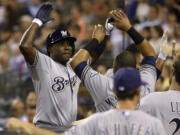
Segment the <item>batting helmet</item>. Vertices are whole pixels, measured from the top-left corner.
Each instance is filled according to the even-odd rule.
[[[76,38],[72,37],[69,32],[65,29],[58,29],[49,34],[46,40],[48,55],[49,55],[48,47],[50,47],[63,40],[67,40],[71,41],[72,45],[71,43],[72,47],[72,51],[74,54],[75,48],[74,42],[76,41]]]

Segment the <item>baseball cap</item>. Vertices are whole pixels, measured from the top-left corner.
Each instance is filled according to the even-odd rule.
[[[47,45],[50,46],[60,41],[65,39],[69,39],[74,42],[76,41],[76,38],[72,37],[69,32],[65,29],[58,29],[52,32],[52,33],[48,35],[47,40]]]
[[[117,91],[121,91],[121,92],[125,91],[129,91],[136,90],[139,86],[144,85],[145,85],[145,83],[141,81],[140,75],[138,70],[134,68],[129,67],[127,68],[122,68],[118,70],[115,74],[114,79],[114,89]]]

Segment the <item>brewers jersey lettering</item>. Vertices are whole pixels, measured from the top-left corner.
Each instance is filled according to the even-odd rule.
[[[33,65],[28,65],[28,67],[32,76],[32,79],[33,83],[37,96],[37,101],[36,114],[34,118],[33,123],[40,127],[42,127],[41,125],[55,126],[62,127],[70,127],[72,122],[76,120],[77,110],[77,95],[79,87],[80,81],[71,68],[68,62],[66,66],[65,66],[57,62],[56,62],[49,57],[43,54],[38,51],[36,51],[36,57],[35,61]]]
[[[180,91],[174,90],[168,90],[170,91],[162,92],[155,92],[150,94],[142,99],[140,103],[139,109],[160,119],[162,122],[165,128],[168,135],[179,135],[180,133]]]
[[[106,111],[113,108],[116,108],[117,103],[117,99],[113,91],[113,77],[114,75],[113,70],[108,70],[108,74],[107,75],[103,75],[97,72],[87,65],[84,69],[82,75],[81,74],[81,79],[86,87],[90,93],[95,103],[96,111],[101,112]],[[148,94],[154,91],[155,89],[156,82],[157,76],[155,67],[151,65],[146,63],[146,61],[144,61],[140,68],[140,74],[142,81],[146,83],[146,85],[141,87],[141,97],[143,97]]]
[[[119,110],[114,109],[101,113],[97,113],[93,115],[86,120],[84,122],[77,126],[73,127],[63,134],[68,135],[166,135],[164,128],[161,123],[160,120],[145,113],[141,111],[135,110]]]

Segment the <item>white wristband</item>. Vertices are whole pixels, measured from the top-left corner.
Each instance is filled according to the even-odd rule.
[[[158,58],[162,60],[166,60],[166,56],[164,54],[160,53],[158,56]]]
[[[32,22],[38,24],[39,28],[40,27],[44,24],[43,23],[40,19],[36,18],[34,18]]]

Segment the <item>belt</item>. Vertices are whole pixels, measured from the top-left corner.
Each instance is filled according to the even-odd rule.
[[[53,131],[58,133],[62,133],[66,130],[70,128],[71,127],[58,126],[48,122],[41,121],[37,121],[35,124],[37,127],[42,128]]]

